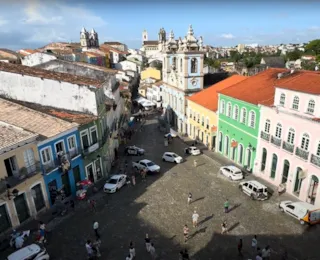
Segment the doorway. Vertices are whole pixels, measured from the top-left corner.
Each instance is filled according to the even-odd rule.
[[[14,156],[10,157],[4,160],[5,165],[7,172],[7,174],[10,178],[10,176],[14,176],[18,174],[18,168],[16,160],[16,158],[17,157]]]
[[[91,165],[90,163],[87,167],[86,165],[86,171],[87,179],[91,181],[92,182],[96,181],[95,180],[93,166],[92,162]]]
[[[35,206],[37,212],[41,210],[41,209],[45,207],[45,203],[41,186],[41,184],[38,184],[32,188],[32,193]]]
[[[285,160],[284,162],[283,171],[281,184],[282,182],[283,184],[287,182],[289,172],[290,166],[290,164],[288,160]]]
[[[227,135],[225,138],[225,154],[228,158],[229,152],[229,138]]]
[[[51,204],[53,205],[55,202],[58,195],[57,181],[55,180],[54,180],[49,183],[48,182],[49,197],[50,195]]]
[[[7,209],[6,204],[4,204],[0,206],[0,233],[4,232],[5,231],[11,227],[10,217],[9,217]]]
[[[314,205],[316,200],[318,187],[319,185],[319,179],[314,175],[312,175],[309,188],[308,195],[308,202],[313,205]]]
[[[14,201],[15,206],[18,217],[20,224],[27,220],[30,217],[29,210],[25,197],[25,194],[23,193],[15,198]]]
[[[70,181],[68,173],[65,174],[64,173],[61,177],[63,186],[64,193],[65,191],[65,196],[68,197],[71,195],[71,188]]]
[[[75,184],[75,185],[79,182],[81,181],[80,167],[78,166],[77,166],[73,168],[73,173]]]

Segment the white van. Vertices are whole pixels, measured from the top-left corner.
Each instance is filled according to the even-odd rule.
[[[309,212],[312,211],[316,210],[317,208],[314,206],[305,202],[298,202],[286,201],[282,201],[279,205],[280,210],[295,218],[299,220],[301,224],[309,223],[311,222],[309,219]]]
[[[250,199],[257,200],[264,200],[268,199],[268,188],[264,185],[257,181],[253,180],[251,181],[244,181],[239,183],[239,189],[246,194],[252,198]]]
[[[31,259],[36,260],[49,260],[50,258],[49,254],[47,253],[45,248],[41,248],[39,245],[35,244],[31,244],[31,245],[25,247],[18,250],[11,254],[7,257],[7,260],[27,260]]]

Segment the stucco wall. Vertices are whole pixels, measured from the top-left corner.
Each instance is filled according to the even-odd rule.
[[[154,68],[150,68],[150,67],[146,69],[141,72],[141,79],[143,80],[151,77],[156,79],[159,80],[161,79],[161,71]]]
[[[27,56],[22,59],[22,65],[29,66],[35,66],[52,60],[56,60],[58,58],[53,55],[51,55],[43,53],[35,53]]]

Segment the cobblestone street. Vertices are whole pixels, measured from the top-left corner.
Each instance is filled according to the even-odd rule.
[[[159,259],[168,260],[178,260],[180,249],[188,248],[191,259],[205,260],[214,259],[238,259],[237,250],[238,239],[243,238],[244,259],[251,259],[251,237],[256,234],[258,238],[258,243],[261,248],[269,244],[273,250],[271,259],[280,259],[284,248],[288,249],[289,259],[319,259],[319,252],[317,246],[320,240],[319,235],[319,227],[309,227],[300,225],[298,221],[280,212],[277,207],[278,202],[289,197],[285,195],[281,197],[274,195],[269,200],[262,202],[254,201],[239,191],[237,182],[231,182],[218,174],[220,163],[204,155],[198,156],[198,167],[193,166],[194,157],[186,157],[184,162],[178,165],[162,162],[161,158],[164,151],[173,151],[182,156],[186,144],[177,138],[168,147],[164,147],[163,134],[157,128],[157,120],[148,120],[143,131],[135,134],[132,143],[146,150],[145,158],[150,159],[161,166],[161,173],[157,176],[148,176],[146,183],[142,183],[138,178],[136,187],[126,186],[117,193],[109,195],[101,192],[95,195],[97,200],[97,213],[92,213],[85,204],[79,206],[75,213],[70,213],[61,223],[51,224],[52,230],[47,248],[52,259],[70,260],[75,259],[86,259],[85,242],[88,238],[94,239],[92,227],[93,221],[99,221],[102,244],[101,249],[102,259],[115,260],[125,259],[128,252],[129,242],[133,241],[136,247],[137,259],[152,259],[145,251],[144,244],[144,237],[147,232],[154,243]],[[200,224],[198,228],[192,228],[191,216],[196,209],[200,216]],[[185,244],[183,240],[183,225],[189,224],[191,239]],[[225,235],[220,235],[221,229],[220,224],[226,219],[231,232]],[[223,203],[227,198],[230,202],[232,211],[227,214],[223,213]],[[194,200],[191,205],[187,205],[188,192],[192,192]],[[132,157],[133,160],[144,159],[140,157]]]

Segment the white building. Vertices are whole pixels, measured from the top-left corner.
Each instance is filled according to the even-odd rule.
[[[151,87],[147,88],[146,97],[149,100],[156,104],[158,108],[161,107],[162,107],[162,101],[161,90],[160,86],[162,85],[162,81],[159,81],[152,84]]]
[[[37,52],[26,56],[21,60],[22,64],[23,65],[32,67],[49,61],[57,59],[58,58],[54,55],[45,53]]]
[[[124,61],[120,61],[122,62],[116,63],[114,65],[115,69],[120,70],[126,71],[127,70],[138,72],[140,71],[139,66],[137,65],[138,64],[132,61],[126,60]]]
[[[158,34],[158,40],[149,40],[148,37],[148,32],[145,30],[143,31],[142,36],[142,47],[140,50],[144,52],[145,56],[149,59],[150,58],[157,59],[161,59],[162,57],[162,52],[165,48],[166,38],[166,30],[165,32],[164,28],[161,28]]]
[[[203,42],[202,38],[196,39],[191,24],[187,34],[183,39],[175,40],[173,32],[170,33],[169,39],[165,44],[165,49],[163,53],[163,61],[162,76],[163,74],[162,96],[164,111],[168,122],[181,133],[187,133],[188,127],[186,105],[186,96],[190,96],[195,93],[203,89],[203,64],[205,51],[203,49]]]

